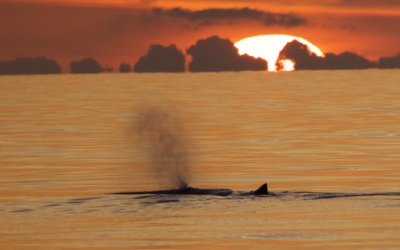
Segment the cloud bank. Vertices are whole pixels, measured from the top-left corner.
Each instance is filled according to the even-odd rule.
[[[222,39],[217,36],[213,36],[203,40],[204,39],[198,40],[196,44],[187,49],[187,54],[192,55],[192,60],[189,64],[189,70],[192,72],[209,72],[232,71],[259,70],[267,70],[267,63],[264,59],[258,58],[257,59],[246,54],[241,56],[238,54],[238,50],[229,39]]]
[[[185,72],[185,58],[182,51],[178,50],[175,45],[171,45],[167,47],[161,46],[163,45],[153,44],[150,47],[147,55],[143,57],[140,57],[139,61],[136,63],[133,69],[136,72]]]
[[[193,21],[209,21],[206,23],[210,23],[214,20],[237,20],[242,19],[253,20],[261,23],[266,26],[277,25],[288,27],[294,27],[304,25],[307,23],[307,19],[300,18],[295,15],[291,14],[284,14],[261,11],[256,9],[243,8],[239,9],[206,9],[197,11],[193,11],[185,9],[179,8],[175,8],[166,10],[161,8],[154,8],[153,13],[157,15],[170,17],[183,18]]]
[[[17,58],[16,60],[4,61],[0,61],[0,75],[5,75],[28,74],[56,74],[61,73],[61,68],[59,64],[55,61],[51,59],[47,59],[46,57],[39,57],[33,58],[30,57],[26,58]]]
[[[91,58],[85,58],[78,62],[77,61],[73,61],[70,65],[71,73],[100,73],[105,71],[105,69],[101,67],[97,61]]]
[[[331,53],[326,53],[324,57],[319,57],[314,53],[310,51],[307,45],[301,43],[296,40],[287,43],[285,47],[281,51],[277,61],[278,70],[283,68],[278,61],[288,59],[295,62],[295,70],[315,70],[332,69],[336,70],[345,69],[364,69],[373,68],[377,67],[377,64],[366,59],[354,53],[348,52],[344,52],[338,55]]]
[[[389,69],[400,68],[400,53],[397,54],[399,55],[392,57],[383,57],[379,59],[379,68],[384,69]]]

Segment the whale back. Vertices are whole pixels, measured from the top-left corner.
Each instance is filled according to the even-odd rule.
[[[165,190],[152,191],[136,192],[128,192],[112,193],[115,194],[169,194],[190,195],[209,195],[226,196],[230,195],[234,193],[232,190],[228,189],[203,189],[188,187],[184,187],[179,189]],[[261,187],[254,191],[249,192],[245,193],[240,193],[238,194],[242,196],[251,195],[265,195],[269,194],[268,192],[268,188],[267,183],[264,183]]]

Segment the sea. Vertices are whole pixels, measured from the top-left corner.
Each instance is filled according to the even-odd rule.
[[[400,249],[400,70],[347,70],[272,72],[178,73],[75,74],[0,76],[0,249],[24,250],[29,249],[80,249],[84,250],[121,249],[385,249]],[[235,191],[229,196],[168,194],[123,194],[117,193],[177,189],[177,178],[191,187],[202,189],[230,189]],[[260,187],[263,183],[268,183],[269,195],[240,195]]]

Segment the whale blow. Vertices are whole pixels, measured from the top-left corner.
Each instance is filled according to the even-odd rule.
[[[159,177],[169,179],[173,187],[180,189],[188,188],[190,173],[189,160],[188,139],[184,130],[177,119],[177,118],[167,113],[156,110],[151,110],[151,111],[140,113],[138,117],[138,124],[139,122],[138,132],[141,143],[148,151],[151,161],[151,171]]]

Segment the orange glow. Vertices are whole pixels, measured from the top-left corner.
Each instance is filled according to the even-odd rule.
[[[338,1],[334,3],[327,1],[316,4],[309,1],[300,1],[294,2],[291,0],[282,0],[277,2],[253,0],[238,0],[234,1],[218,0],[204,0],[200,1],[188,0],[166,0],[162,1],[150,0],[135,1],[129,0],[13,0],[9,2],[16,2],[34,4],[46,4],[53,5],[76,6],[109,7],[139,7],[146,8],[158,7],[165,8],[174,8],[179,7],[187,9],[194,9],[198,10],[210,8],[250,8],[275,12],[287,12],[287,8],[291,9],[295,8],[296,12],[317,13],[363,14],[382,15],[387,15],[396,16],[400,14],[400,10],[395,3],[391,4],[383,1],[380,4],[379,1],[369,3],[351,4],[342,4]]]
[[[315,53],[318,56],[325,56],[320,49],[303,38],[287,35],[273,34],[275,35],[262,35],[246,38],[240,41],[235,43],[235,45],[238,49],[240,55],[247,54],[254,57],[259,57],[265,59],[268,63],[268,71],[276,71],[276,62],[278,58],[280,51],[284,48],[286,44],[294,40],[296,40],[308,46],[311,52]],[[294,65],[291,61],[289,62],[282,62],[285,71],[289,71],[294,69]],[[293,69],[289,68],[293,66]],[[292,63],[293,65],[289,64]]]

